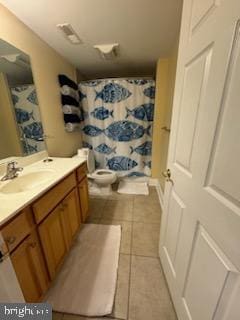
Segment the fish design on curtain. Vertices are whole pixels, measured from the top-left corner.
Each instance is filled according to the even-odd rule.
[[[27,155],[44,150],[45,146],[43,135],[43,129],[41,121],[40,114],[35,86],[32,84],[26,85],[16,86],[11,88],[11,94],[17,123],[21,137],[21,141],[24,155]]]
[[[116,121],[118,122],[114,122],[105,129],[101,129],[95,126],[91,125],[87,125],[83,127],[83,132],[88,135],[94,137],[95,137],[103,133],[108,137],[113,140],[118,141],[130,141],[132,140],[141,138],[144,134],[146,134],[150,136],[150,133],[151,125],[146,128],[134,122],[128,121]]]
[[[96,93],[95,101],[96,100],[100,98],[103,102],[108,103],[115,103],[120,102],[127,99],[132,93],[127,89],[121,85],[117,83],[113,82],[114,83],[109,83],[105,85],[101,91]]]
[[[84,118],[82,122],[83,147],[93,150],[96,164],[101,169],[107,168],[116,171],[119,176],[137,177],[150,176],[151,172],[152,142],[152,124],[154,113],[155,83],[154,80],[140,79],[105,79],[101,80],[97,80],[81,82],[79,85],[80,96],[85,97],[81,102],[82,113]]]
[[[126,117],[127,119],[130,115],[139,120],[146,121],[153,121],[154,104],[152,103],[148,103],[136,107],[132,110],[128,108],[126,108]]]

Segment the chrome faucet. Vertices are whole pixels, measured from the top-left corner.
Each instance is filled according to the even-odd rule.
[[[18,172],[23,170],[23,168],[21,167],[16,167],[17,163],[16,161],[9,161],[11,162],[7,163],[7,169],[6,173],[1,179],[1,181],[4,181],[13,179],[17,177],[18,176]]]

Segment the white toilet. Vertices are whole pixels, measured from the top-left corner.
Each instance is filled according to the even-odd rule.
[[[109,194],[111,194],[112,190],[111,185],[117,180],[117,176],[115,172],[111,170],[107,169],[99,169],[95,170],[95,163],[93,151],[87,148],[83,148],[78,150],[78,154],[74,157],[80,157],[87,161],[88,174],[87,175],[89,180],[90,188],[90,193],[95,193],[104,195]]]

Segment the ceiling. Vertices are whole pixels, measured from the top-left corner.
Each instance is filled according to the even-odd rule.
[[[80,72],[88,78],[116,77],[117,76],[146,76],[153,75],[155,71],[156,62],[159,57],[167,57],[175,43],[178,36],[181,14],[182,0],[41,0],[37,1],[27,0],[0,0],[0,2],[12,12],[51,46],[69,61],[78,68]],[[107,44],[110,43],[120,43],[119,55],[116,59],[109,61],[104,61],[93,47],[96,44]],[[79,36],[83,40],[83,44],[77,45],[73,45],[67,41],[55,26],[60,23],[70,23]]]

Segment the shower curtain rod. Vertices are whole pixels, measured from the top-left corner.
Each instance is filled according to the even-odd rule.
[[[99,80],[127,80],[125,79],[133,80],[137,80],[141,79],[148,80],[154,80],[154,77],[115,77],[115,78],[113,77],[111,78],[98,78],[85,80],[79,81],[81,82],[85,82]]]

